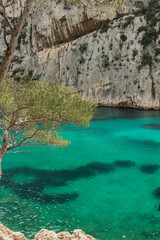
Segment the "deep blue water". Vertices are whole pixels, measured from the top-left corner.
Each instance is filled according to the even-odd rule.
[[[7,154],[3,160],[3,170],[4,174],[0,184],[0,219],[5,225],[13,230],[23,232],[26,237],[30,238],[42,228],[52,229],[57,232],[62,231],[71,231],[74,229],[80,228],[100,240],[111,240],[130,239],[128,240],[160,239],[160,112],[152,111],[144,111],[128,109],[114,109],[100,108],[95,115],[88,129],[80,129],[72,126],[68,126],[61,132],[62,136],[72,142],[67,148],[54,148],[46,147],[41,151],[27,153]]]

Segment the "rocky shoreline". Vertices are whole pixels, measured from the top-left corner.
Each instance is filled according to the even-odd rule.
[[[73,231],[73,234],[71,234],[68,232],[61,232],[57,234],[53,231],[45,230],[47,229],[43,229],[35,235],[34,240],[57,240],[61,239],[66,240],[94,240],[96,239],[91,236],[86,234],[81,230],[79,229]],[[14,232],[9,229],[6,227],[0,222],[0,240],[27,240],[23,234],[19,232]]]

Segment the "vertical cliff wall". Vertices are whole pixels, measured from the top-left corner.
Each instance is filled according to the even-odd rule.
[[[111,1],[107,0],[97,1],[73,1],[62,1],[48,2],[46,6],[38,5],[35,6],[30,17],[26,23],[18,43],[17,50],[10,70],[10,74],[13,79],[18,80],[22,76],[28,78],[51,81],[71,87],[74,91],[78,92],[84,97],[95,99],[100,105],[111,106],[121,106],[143,108],[151,108],[160,109],[160,103],[159,95],[160,91],[159,82],[160,70],[159,66],[160,56],[160,51],[159,47],[160,41],[160,10],[159,1],[151,0],[135,1],[137,0],[119,0]],[[19,11],[18,5],[15,5],[13,10],[9,13],[12,21],[16,21]],[[5,48],[1,33],[1,53]]]

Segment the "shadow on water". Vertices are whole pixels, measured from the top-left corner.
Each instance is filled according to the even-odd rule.
[[[119,108],[107,108],[99,107],[101,108],[97,108],[97,110],[92,121],[101,121],[108,120],[125,119],[131,119],[148,118],[159,118],[160,116],[158,111],[140,111],[135,109],[123,108],[125,109]]]
[[[156,199],[160,199],[160,187],[156,188],[153,192],[153,194]]]
[[[147,139],[143,140],[144,139],[140,140],[142,139],[133,139],[127,138],[130,143],[136,144],[140,146],[140,147],[151,148],[158,148],[158,150],[160,146],[160,142],[159,142],[152,140]]]
[[[152,165],[144,165],[140,167],[140,171],[147,174],[152,174],[155,173],[158,169],[159,171],[160,165],[154,164]]]
[[[97,174],[104,173],[106,174],[114,170],[114,166],[112,164],[108,164],[102,163],[94,162],[72,170],[60,170],[54,171],[35,169],[26,167],[22,167],[6,170],[3,177],[1,181],[1,188],[11,188],[20,198],[25,199],[30,199],[44,203],[49,203],[62,204],[68,201],[74,200],[79,196],[78,193],[58,194],[44,194],[44,190],[47,186],[52,187],[62,187],[67,185],[69,181],[75,181],[75,180],[87,178],[95,176]],[[34,180],[28,183],[18,184],[13,178],[20,174],[23,174],[27,176],[35,176]]]
[[[159,187],[155,189],[152,193],[155,199],[159,199],[160,201],[160,187]],[[160,211],[160,205],[159,203],[157,210]]]
[[[110,164],[95,162],[90,163],[84,166],[78,167],[74,169],[55,170],[55,171],[36,169],[25,167],[14,168],[4,171],[4,174],[1,180],[1,184],[0,189],[6,189],[4,188],[10,189],[17,195],[22,199],[31,199],[31,200],[46,204],[60,204],[77,199],[79,195],[77,192],[62,194],[47,194],[43,192],[47,187],[58,188],[66,186],[70,181],[75,181],[81,179],[85,179],[93,177],[100,174],[107,174],[117,169],[122,168],[126,169],[127,168],[132,168],[136,166],[135,162],[127,160],[117,160]],[[159,165],[156,165],[144,165],[140,167],[141,171],[147,174],[151,174],[156,172],[160,167]],[[16,180],[19,175],[22,176],[26,176],[28,180],[33,179],[29,182],[25,183],[18,183]],[[153,191],[154,198],[160,199],[160,188],[158,188]],[[23,179],[20,180],[23,181]]]
[[[144,128],[151,129],[160,130],[160,124],[143,124],[142,127]]]
[[[127,160],[116,160],[118,161],[114,161],[113,164],[115,167],[124,168],[131,168],[135,166],[135,163],[131,161]]]

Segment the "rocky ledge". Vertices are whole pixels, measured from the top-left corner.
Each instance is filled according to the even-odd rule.
[[[34,240],[60,240],[58,239],[67,240],[95,240],[95,238],[94,238],[89,235],[87,235],[81,230],[80,229],[76,230],[73,231],[73,234],[71,234],[68,232],[62,232],[57,234],[53,231],[45,230],[47,229],[43,229],[35,235]],[[10,230],[1,223],[0,224],[0,240],[27,240],[23,234],[19,232],[14,232]]]

